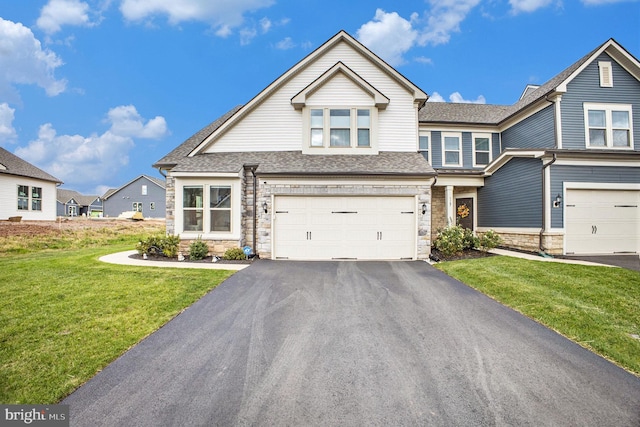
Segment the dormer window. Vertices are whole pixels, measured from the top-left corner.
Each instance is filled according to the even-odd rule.
[[[343,107],[333,108],[329,107],[321,108],[310,107],[306,109],[308,127],[306,131],[305,152],[329,154],[337,152],[343,154],[347,152],[359,154],[374,147],[374,124],[377,117],[377,109],[373,107]]]

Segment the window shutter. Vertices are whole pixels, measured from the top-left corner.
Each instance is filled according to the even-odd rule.
[[[600,87],[613,87],[613,80],[611,62],[598,62],[599,68],[600,83]]]

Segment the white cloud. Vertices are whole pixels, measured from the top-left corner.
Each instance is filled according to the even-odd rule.
[[[36,39],[31,30],[20,23],[17,23],[0,18],[0,71],[0,96],[8,97],[12,96],[15,98],[17,93],[12,85],[19,84],[35,84],[43,88],[49,96],[56,96],[66,89],[66,80],[57,80],[54,76],[54,71],[63,64],[62,60],[53,52],[47,49],[43,49],[40,41]]]
[[[75,135],[58,135],[52,124],[48,123],[40,127],[37,139],[32,141],[25,147],[18,148],[15,154],[61,179],[70,187],[96,185],[108,180],[117,170],[127,165],[129,161],[129,153],[135,144],[135,138],[154,139],[160,138],[168,134],[165,118],[159,116],[147,121],[141,117],[134,106],[117,106],[108,112],[106,121],[111,124],[110,128],[101,135],[94,133],[89,136]]]
[[[283,50],[287,50],[296,47],[296,45],[291,38],[292,37],[287,37],[282,40],[276,43],[275,47],[278,49]]]
[[[418,56],[420,57],[415,57],[414,60],[416,62],[428,65],[432,65],[433,64],[433,60],[430,58],[422,56]]]
[[[512,12],[516,14],[521,12],[528,13],[533,12],[541,8],[543,8],[551,4],[555,0],[508,0],[512,8]]]
[[[587,5],[588,6],[596,6],[601,5],[618,3],[625,2],[635,2],[639,0],[581,0],[583,4]]]
[[[16,132],[13,126],[14,115],[15,109],[10,108],[7,103],[0,103],[0,142],[7,142],[15,140],[17,136]]]
[[[484,96],[480,95],[474,100],[468,100],[464,99],[460,93],[456,91],[449,96],[449,101],[453,103],[465,103],[482,104],[486,104],[486,100]],[[447,102],[444,97],[437,92],[433,92],[429,97],[428,102]]]
[[[253,39],[257,36],[257,30],[254,28],[243,28],[243,29],[239,31],[240,39],[240,43],[242,46],[250,44]]]
[[[88,26],[92,25],[88,16],[89,6],[88,4],[79,0],[51,0],[41,9],[41,13],[36,23],[39,28],[48,34],[52,34],[60,31],[63,25]]]
[[[261,19],[259,23],[263,34],[268,32],[271,28],[273,24],[272,23],[268,18],[265,17]]]
[[[391,65],[396,66],[404,63],[403,54],[412,48],[418,36],[418,32],[413,27],[412,23],[417,18],[417,14],[412,14],[410,21],[403,18],[396,12],[388,13],[381,9],[377,9],[373,20],[364,24],[358,29],[357,34],[358,40]]]
[[[429,95],[429,98],[427,102],[446,102],[446,100],[437,92],[433,92],[433,93]]]
[[[460,23],[465,20],[467,16],[473,8],[479,4],[480,0],[429,0],[431,8],[427,15],[427,26],[422,32],[419,39],[419,44],[424,45],[428,44],[435,45],[448,43],[450,39],[451,33],[460,32]]]
[[[240,26],[243,22],[245,13],[268,7],[273,4],[275,0],[245,0],[223,1],[201,0],[121,0],[120,10],[126,19],[132,21],[140,21],[150,19],[158,15],[166,15],[170,24],[174,25],[185,21],[199,21],[208,23],[216,30],[215,34],[222,37],[226,37],[231,34],[233,28]]]

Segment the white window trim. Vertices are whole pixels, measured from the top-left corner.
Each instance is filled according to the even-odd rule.
[[[310,106],[303,107],[303,143],[302,150],[304,154],[378,154],[378,139],[377,135],[378,119],[378,109],[370,105],[330,106]],[[330,110],[336,110],[338,109],[345,109],[350,110],[350,146],[346,147],[330,146]],[[322,146],[311,146],[311,109],[312,110],[323,109],[323,142]],[[357,110],[369,110],[370,114],[369,133],[369,146],[358,146],[358,133]]]
[[[490,164],[493,158],[492,147],[492,133],[472,133],[472,161],[473,167],[485,167]],[[489,156],[488,163],[486,164],[476,164],[476,146],[475,141],[476,137],[481,138],[488,138],[489,144],[489,148],[488,152]],[[483,152],[485,151],[480,151]]]
[[[589,149],[598,150],[625,150],[629,151],[634,150],[633,123],[632,108],[631,104],[594,103],[593,103],[583,103],[583,107],[585,134],[585,147]],[[606,120],[605,126],[606,132],[606,146],[590,146],[589,125],[589,119],[588,114],[589,110],[605,110]],[[627,111],[629,114],[629,130],[630,146],[624,147],[619,147],[613,146],[612,111]]]
[[[442,168],[451,167],[463,167],[462,137],[462,132],[442,132],[441,135],[442,160]],[[445,142],[445,137],[457,137],[459,142],[458,150],[459,154],[459,164],[447,164],[445,161],[446,157]]]
[[[239,240],[241,231],[241,208],[240,181],[237,179],[184,179],[176,178],[175,187],[175,234],[188,239],[196,238],[199,236],[206,240]],[[227,232],[210,232],[210,210],[209,203],[210,193],[209,188],[212,187],[231,187],[231,231]],[[203,231],[184,231],[183,198],[183,188],[192,186],[203,186]]]
[[[432,140],[432,136],[430,131],[420,131],[419,133],[419,137],[423,136],[428,137],[428,158],[427,160],[429,164],[432,164],[432,145],[433,147]],[[425,150],[420,150],[420,142],[418,137],[418,152],[421,153]]]

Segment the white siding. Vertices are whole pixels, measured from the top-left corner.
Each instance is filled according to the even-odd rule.
[[[0,219],[6,219],[12,216],[21,216],[23,220],[56,220],[56,184],[54,183],[34,179],[2,174],[0,177]],[[20,210],[17,209],[17,185],[26,185],[30,187],[38,187],[42,188],[42,211]]]
[[[302,127],[303,120],[302,111],[293,109],[291,98],[319,77],[327,70],[340,61],[390,99],[388,108],[379,112],[379,147],[381,151],[417,151],[417,111],[413,104],[413,95],[397,81],[348,44],[341,42],[301,70],[225,133],[205,151],[211,152],[254,151],[297,151],[302,149],[303,132]],[[323,91],[318,93],[324,96],[333,91]],[[352,96],[360,97],[361,93]],[[335,87],[339,86],[337,79]],[[330,85],[335,85],[331,80]]]
[[[346,107],[359,106],[374,106],[375,102],[372,96],[365,91],[342,73],[338,73],[331,80],[327,82],[315,92],[307,98],[306,106],[339,106]]]

